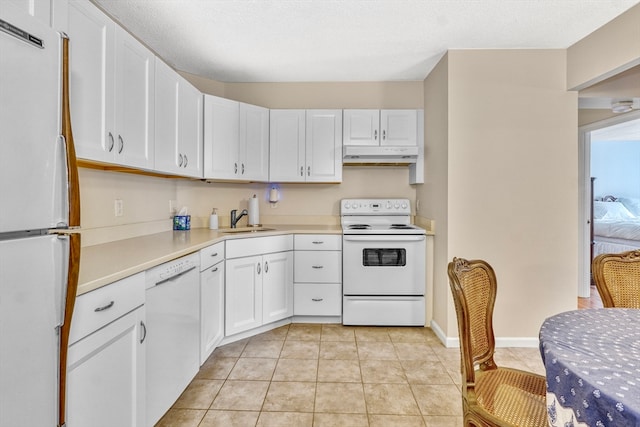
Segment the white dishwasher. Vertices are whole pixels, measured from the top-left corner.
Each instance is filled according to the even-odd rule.
[[[199,254],[195,253],[160,265],[146,271],[146,314],[147,338],[146,361],[146,422],[148,426],[154,426],[180,395],[199,370],[200,353],[199,345],[200,333],[199,286]]]

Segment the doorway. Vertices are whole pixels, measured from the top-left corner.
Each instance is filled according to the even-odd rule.
[[[579,128],[579,156],[580,160],[579,169],[579,228],[579,251],[580,255],[579,270],[580,282],[578,288],[578,298],[589,298],[593,289],[591,285],[591,246],[592,242],[591,229],[591,215],[592,197],[599,197],[606,193],[617,197],[624,196],[634,196],[640,199],[640,182],[635,183],[636,190],[622,190],[614,184],[618,179],[612,176],[596,176],[596,183],[600,177],[600,183],[594,185],[595,190],[592,196],[591,181],[593,160],[592,155],[602,156],[607,151],[601,143],[637,142],[640,147],[640,111],[635,111],[621,116],[617,116],[583,126]],[[606,168],[602,168],[602,162],[596,167],[598,175],[606,174]],[[612,164],[612,169],[620,176],[620,168]],[[640,161],[635,166],[635,173],[640,174]],[[611,194],[621,191],[626,191],[626,194]],[[600,144],[594,150],[593,144]],[[640,247],[640,240],[637,245]]]

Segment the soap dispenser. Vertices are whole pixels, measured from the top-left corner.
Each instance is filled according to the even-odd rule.
[[[210,216],[209,223],[209,229],[215,230],[218,229],[218,220],[217,209],[215,208],[213,208]]]

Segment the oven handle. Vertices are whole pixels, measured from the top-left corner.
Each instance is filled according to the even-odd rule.
[[[343,240],[346,241],[369,242],[369,243],[378,241],[391,242],[395,241],[400,242],[415,242],[422,241],[426,239],[426,235],[343,235]]]

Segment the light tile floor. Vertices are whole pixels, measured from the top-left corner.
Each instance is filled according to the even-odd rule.
[[[459,369],[460,357],[458,348],[446,349],[429,328],[397,327],[349,327],[326,324],[291,324],[216,349],[184,392],[156,426],[163,427],[223,427],[243,426],[312,427],[405,426],[452,427],[462,425]],[[498,365],[508,366],[544,374],[544,368],[537,348],[500,348],[495,352]]]

